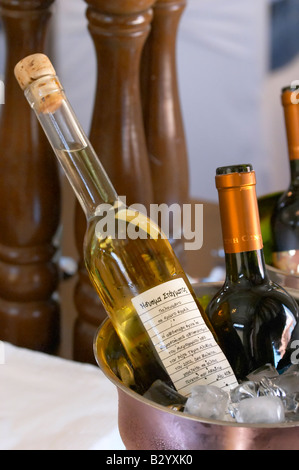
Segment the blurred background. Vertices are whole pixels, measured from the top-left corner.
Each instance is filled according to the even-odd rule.
[[[289,171],[284,124],[279,92],[282,87],[299,78],[299,0],[188,0],[186,9],[180,23],[177,46],[177,63],[181,101],[189,156],[191,197],[217,202],[217,193],[213,182],[216,166],[235,163],[252,163],[257,173],[257,185],[258,195],[283,189],[288,185]],[[85,16],[86,4],[81,0],[56,0],[56,64],[70,99],[83,125],[88,133],[92,113],[95,84],[95,58],[92,40],[87,30],[87,22]]]
[[[190,190],[192,198],[217,202],[217,193],[213,182],[216,166],[235,163],[252,163],[257,173],[257,185],[258,195],[284,189],[288,183],[289,173],[284,125],[280,97],[280,89],[299,77],[299,0],[188,0],[179,28],[177,44],[177,64],[181,102],[189,156],[190,178]],[[73,106],[88,133],[92,114],[96,77],[96,66],[93,42],[87,29],[86,6],[84,0],[56,0],[54,10],[55,46],[55,63]],[[3,77],[4,55],[3,37],[0,33],[0,77]]]

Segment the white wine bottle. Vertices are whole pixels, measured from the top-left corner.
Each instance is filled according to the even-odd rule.
[[[15,74],[28,101],[35,112],[85,212],[88,225],[84,245],[84,255],[88,273],[110,319],[132,364],[139,392],[148,389],[155,380],[161,379],[172,385],[180,393],[187,396],[192,386],[201,383],[216,384],[223,389],[237,384],[235,376],[219,345],[207,318],[197,299],[195,294],[168,241],[158,227],[148,217],[125,206],[114,189],[90,143],[73,112],[51,63],[46,56],[38,54],[23,59],[15,68]]]
[[[292,357],[292,341],[299,339],[298,314],[298,306],[294,299],[281,287],[270,280],[266,270],[256,193],[256,177],[251,165],[237,165],[218,168],[216,172],[216,184],[218,191],[226,266],[226,277],[225,282],[219,293],[212,300],[206,310],[210,320],[220,340],[223,349],[238,379],[244,379],[252,371],[268,363],[281,370],[290,365]]]

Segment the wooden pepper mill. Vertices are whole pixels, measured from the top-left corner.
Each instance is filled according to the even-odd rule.
[[[144,130],[140,89],[140,65],[142,50],[150,29],[154,0],[85,0],[88,6],[87,13],[90,33],[94,42],[96,52],[98,75],[90,139],[114,186],[120,196],[125,196],[127,205],[141,202],[148,210],[153,198],[151,176]],[[88,278],[82,261],[80,265],[79,281],[75,290],[75,302],[78,313],[78,318],[75,325],[74,344],[74,359],[90,362],[94,362],[92,346],[95,332],[106,314]],[[76,236],[79,253],[81,253],[86,224],[81,208],[77,204],[76,217]]]
[[[60,210],[60,186],[58,168],[52,151],[37,120],[32,118],[32,113],[14,76],[14,66],[22,58],[37,51],[43,51],[46,46],[47,25],[51,15],[50,8],[54,0],[0,0],[0,12],[6,43],[5,92],[5,104],[0,105],[0,287],[0,339],[22,347],[48,352],[55,352],[59,339],[59,303],[54,299],[59,279],[58,270],[53,259],[56,251],[53,240],[59,226]]]
[[[165,203],[169,206],[175,204],[183,205],[189,202],[189,168],[186,142],[180,102],[177,76],[176,53],[177,32],[182,14],[186,6],[186,0],[157,0],[154,6],[154,14],[151,31],[144,48],[141,70],[141,75],[144,122],[152,176],[152,180],[154,195],[154,202],[159,205]],[[170,232],[169,237],[178,257],[183,261],[183,239],[173,240]]]
[[[155,202],[159,204],[163,202],[168,204],[177,203],[183,204],[189,202],[189,181],[188,158],[179,95],[176,62],[176,49],[177,31],[181,17],[186,5],[186,0],[157,0],[154,7],[154,14],[151,31],[143,52],[142,68],[141,72],[145,130],[150,159]]]

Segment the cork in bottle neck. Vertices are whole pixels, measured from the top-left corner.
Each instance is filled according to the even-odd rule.
[[[64,94],[60,82],[56,76],[56,72],[51,62],[47,56],[41,53],[37,53],[26,57],[17,63],[14,70],[15,76],[22,90],[26,93],[30,94],[30,101],[32,106],[40,113],[54,113],[60,106],[64,98]]]
[[[236,166],[217,168],[216,185],[218,191],[224,249],[226,253],[239,253],[263,249],[263,247],[256,193],[256,177],[251,165],[240,165]]]

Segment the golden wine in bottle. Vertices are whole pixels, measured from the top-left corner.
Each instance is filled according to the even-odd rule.
[[[223,286],[208,305],[206,312],[219,338],[222,348],[238,379],[242,380],[252,371],[268,363],[272,364],[280,371],[291,364],[292,350],[292,341],[299,339],[298,315],[298,306],[292,297],[283,289],[269,279],[264,259],[262,239],[256,193],[256,177],[251,165],[237,165],[218,168],[216,172],[216,186],[218,190],[221,220],[226,266],[226,278]]]
[[[125,206],[113,187],[91,145],[72,110],[51,63],[46,56],[38,54],[24,59],[15,67],[15,73],[28,101],[35,112],[85,212],[88,224],[84,245],[84,253],[87,270],[109,317],[132,364],[139,391],[146,391],[157,378],[164,380],[182,394],[189,395],[191,387],[199,383],[216,384],[223,389],[237,384],[235,376],[202,309],[190,284],[174,253],[170,244],[158,226],[144,214]]]
[[[273,242],[272,262],[273,266],[286,272],[299,275],[299,106],[297,97],[299,92],[298,88],[285,87],[282,91],[282,103],[284,112],[290,167],[290,183],[288,188],[283,193],[277,202],[271,218],[271,226]]]

